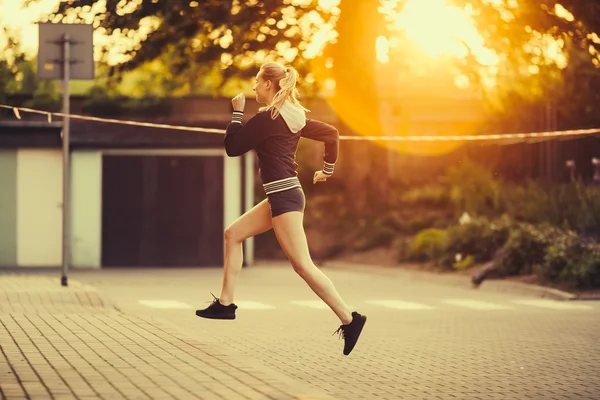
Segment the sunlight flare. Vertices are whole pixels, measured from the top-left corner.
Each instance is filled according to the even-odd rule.
[[[417,48],[428,56],[433,57],[448,55],[464,58],[471,52],[482,65],[494,65],[498,64],[498,58],[493,51],[485,47],[483,37],[479,34],[471,17],[473,12],[469,6],[464,9],[446,4],[445,0],[407,0],[400,12],[394,12],[392,7],[388,7],[382,11],[393,17],[392,29],[401,33]]]

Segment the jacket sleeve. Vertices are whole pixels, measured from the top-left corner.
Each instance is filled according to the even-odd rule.
[[[305,126],[301,132],[301,136],[306,138],[323,142],[325,145],[325,151],[323,157],[324,164],[323,167],[323,172],[329,175],[333,174],[336,160],[337,161],[339,146],[339,134],[336,128],[328,124],[316,120],[308,119]]]
[[[227,155],[231,157],[240,156],[251,150],[255,149],[265,138],[267,133],[267,129],[264,125],[264,119],[262,115],[258,114],[254,116],[243,125],[242,122],[243,112],[239,111],[233,111],[232,120],[227,127],[224,142],[225,148]]]

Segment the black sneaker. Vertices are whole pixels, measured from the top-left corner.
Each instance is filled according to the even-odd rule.
[[[213,295],[214,299],[211,305],[205,309],[196,311],[196,315],[200,317],[212,319],[217,319],[232,320],[236,318],[235,311],[238,307],[234,304],[231,304],[227,306],[222,305],[217,297]]]
[[[352,322],[346,325],[341,325],[338,329],[334,334],[338,333],[344,338],[345,342],[343,354],[348,356],[355,346],[357,341],[366,322],[367,317],[356,312],[352,312]]]

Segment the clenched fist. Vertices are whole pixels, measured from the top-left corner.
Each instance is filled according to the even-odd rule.
[[[243,93],[241,93],[232,98],[232,104],[234,111],[243,111],[245,106],[245,97]]]
[[[313,184],[315,184],[318,182],[324,182],[332,175],[325,174],[321,169],[320,171],[316,171],[314,174],[313,180]]]

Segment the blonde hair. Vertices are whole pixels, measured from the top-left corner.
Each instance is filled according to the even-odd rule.
[[[301,105],[297,97],[298,95],[298,91],[296,87],[298,76],[298,72],[291,66],[285,67],[277,62],[267,62],[261,66],[260,71],[264,80],[269,80],[274,84],[277,89],[277,91],[270,104],[260,108],[260,111],[271,111],[271,116],[273,120],[279,115],[279,111],[287,99],[294,104],[299,106],[305,111],[309,111]]]

